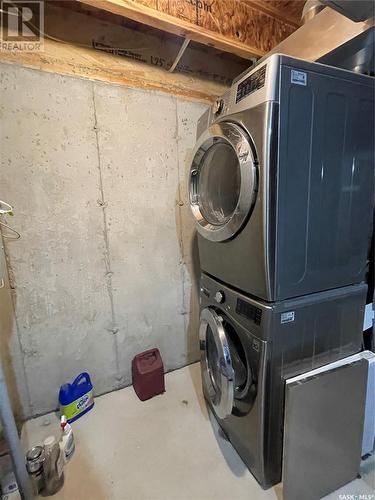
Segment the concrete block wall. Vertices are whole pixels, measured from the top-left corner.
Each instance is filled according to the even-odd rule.
[[[160,348],[167,371],[177,368],[198,359],[197,318],[197,281],[199,272],[193,226],[185,202],[186,171],[195,141],[196,122],[206,108],[203,104],[185,101],[166,94],[138,90],[37,71],[3,63],[0,67],[1,152],[0,198],[14,205],[14,216],[5,219],[22,234],[19,240],[4,239],[9,275],[9,288],[13,301],[14,317],[0,333],[0,339],[7,337],[18,347],[14,365],[19,397],[26,417],[56,409],[58,386],[87,370],[93,377],[96,395],[131,384],[131,360],[136,353],[155,346]]]

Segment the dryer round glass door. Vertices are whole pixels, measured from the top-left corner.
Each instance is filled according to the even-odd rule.
[[[198,231],[206,238],[213,241],[223,241],[232,237],[240,230],[251,211],[255,201],[257,186],[257,168],[255,159],[248,135],[239,125],[227,122],[222,122],[213,125],[202,135],[198,144],[195,149],[189,177],[190,206],[196,221]]]

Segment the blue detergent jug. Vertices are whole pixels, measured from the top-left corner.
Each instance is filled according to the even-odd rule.
[[[68,423],[73,422],[86,413],[94,406],[93,392],[93,388],[89,374],[85,372],[83,372],[76,377],[72,384],[68,383],[65,384],[60,387],[59,398],[61,413],[66,416]]]

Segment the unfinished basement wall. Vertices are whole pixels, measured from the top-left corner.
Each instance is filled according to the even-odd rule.
[[[42,72],[2,63],[0,67],[1,79],[1,147],[0,198],[14,205],[14,216],[5,219],[22,234],[20,240],[5,240],[10,283],[7,287],[13,298],[14,318],[8,303],[6,327],[1,329],[1,340],[16,346],[18,350],[13,362],[18,397],[26,417],[56,409],[59,386],[84,370],[92,374],[96,395],[131,384],[131,361],[136,353],[152,347],[160,348],[167,371],[197,360],[198,356],[196,287],[198,277],[197,252],[192,222],[185,201],[186,168],[195,139],[196,122],[207,106],[161,93],[145,91]]]

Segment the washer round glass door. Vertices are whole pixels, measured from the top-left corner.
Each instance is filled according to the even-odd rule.
[[[234,403],[234,373],[232,362],[231,354],[222,319],[213,309],[207,308],[201,312],[199,336],[200,340],[202,374],[204,389],[218,417],[222,419],[231,414]]]
[[[223,241],[232,237],[238,232],[249,215],[255,202],[257,183],[257,167],[250,141],[245,131],[237,124],[226,122],[214,124],[202,135],[195,149],[189,177],[190,206],[196,221],[198,231],[206,238],[213,241]]]

